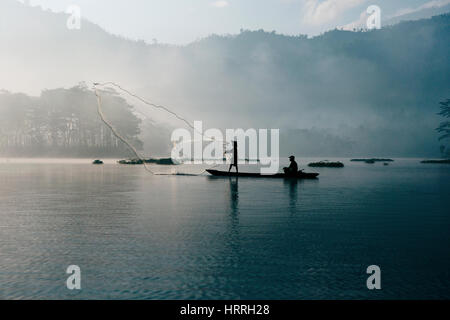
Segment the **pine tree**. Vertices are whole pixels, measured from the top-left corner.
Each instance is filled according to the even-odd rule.
[[[443,140],[448,141],[450,137],[450,121],[446,119],[446,121],[441,122],[438,128],[436,128],[437,131],[442,134],[439,138],[439,142]],[[447,99],[447,100],[440,102],[440,107],[441,111],[437,114],[440,115],[446,118],[450,118],[450,99]],[[446,154],[450,155],[450,151],[448,147],[441,145],[441,153],[443,154],[448,153]]]

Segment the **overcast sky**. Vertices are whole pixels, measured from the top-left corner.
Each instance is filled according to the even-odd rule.
[[[68,6],[72,4],[78,5],[81,9],[83,18],[90,20],[110,32],[134,39],[142,39],[151,43],[155,38],[159,42],[175,44],[185,44],[212,34],[237,34],[241,28],[253,30],[260,29],[293,35],[301,34],[316,35],[327,30],[346,25],[359,20],[362,14],[369,5],[378,5],[381,9],[383,18],[391,17],[402,13],[406,13],[426,7],[450,4],[450,0],[290,0],[15,0],[22,2],[28,2],[32,5],[38,5],[58,12],[65,11]]]

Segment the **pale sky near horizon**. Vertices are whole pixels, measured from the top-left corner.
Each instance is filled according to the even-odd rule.
[[[240,29],[275,31],[279,33],[292,35],[305,34],[312,36],[334,28],[343,26],[359,20],[363,12],[371,5],[378,5],[382,11],[382,18],[387,18],[432,6],[440,6],[450,4],[450,0],[284,0],[129,0],[15,0],[22,2],[28,2],[34,6],[38,5],[56,12],[64,12],[69,5],[78,5],[81,9],[82,17],[97,24],[110,33],[121,35],[133,39],[142,39],[151,43],[155,38],[158,42],[174,44],[185,44],[207,36],[211,34],[234,34],[239,33]]]

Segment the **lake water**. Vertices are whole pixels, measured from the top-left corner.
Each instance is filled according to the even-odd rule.
[[[87,160],[2,160],[0,166],[0,299],[30,298],[35,299],[361,299],[450,298],[450,165],[421,165],[418,159],[398,159],[389,165],[345,162],[346,168],[308,168],[321,174],[318,180],[289,181],[281,179],[217,178],[204,175],[198,176],[150,175],[140,166],[120,166],[111,161],[102,166],[94,166]],[[66,268],[70,265],[80,265],[82,291],[71,291],[66,288]],[[382,290],[368,290],[366,286],[366,268],[370,265],[380,265]],[[200,168],[154,166],[156,171],[201,172]],[[300,167],[310,160],[300,159]]]

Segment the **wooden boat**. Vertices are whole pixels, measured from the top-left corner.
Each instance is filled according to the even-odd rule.
[[[319,174],[320,173],[307,173],[299,171],[296,176],[287,175],[283,173],[279,173],[271,175],[265,175],[258,173],[238,172],[240,173],[232,172],[215,170],[207,169],[206,171],[212,175],[214,176],[237,177],[242,177],[265,178],[278,178],[301,179],[316,179]]]

